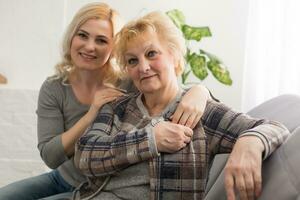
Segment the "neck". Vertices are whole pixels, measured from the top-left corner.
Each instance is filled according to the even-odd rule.
[[[179,87],[177,83],[175,84],[170,84],[169,86],[158,91],[156,91],[152,93],[144,93],[143,96],[144,97],[143,102],[148,111],[149,115],[151,116],[155,116],[161,114],[163,111],[176,96],[179,90]]]
[[[103,84],[103,78],[102,73],[100,69],[96,70],[89,70],[75,69],[71,75],[70,76],[70,81],[71,85],[80,85],[81,87],[90,88],[90,89],[104,85]]]

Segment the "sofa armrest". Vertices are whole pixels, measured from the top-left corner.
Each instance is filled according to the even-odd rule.
[[[281,122],[283,124],[288,128],[290,132],[293,132],[300,124],[299,120],[300,118],[300,96],[296,95],[288,94],[284,95],[281,95],[277,97],[271,99],[259,105],[247,112],[250,116],[258,118],[264,118],[272,120]]]
[[[300,125],[300,96],[296,95],[283,95],[276,97],[265,102],[254,108],[247,113],[248,114],[253,117],[260,118],[266,118],[272,120],[278,121],[282,123],[292,132]],[[224,172],[223,168],[224,168],[229,154],[222,154],[216,156],[213,162],[211,169],[209,173],[209,177],[206,189],[206,198],[204,199],[211,200],[222,200],[222,198],[226,199],[224,184]],[[300,143],[300,139],[295,141],[299,145]],[[290,150],[293,147],[289,147]]]

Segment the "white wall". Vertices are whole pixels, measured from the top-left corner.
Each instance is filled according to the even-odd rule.
[[[8,79],[8,84],[4,85],[0,85],[0,88],[19,89],[38,89],[45,78],[53,73],[53,68],[55,64],[59,59],[60,52],[59,47],[64,28],[78,9],[83,5],[93,1],[85,0],[0,0],[0,22],[1,26],[0,37],[0,73],[4,74]],[[213,53],[222,59],[229,69],[234,82],[231,87],[225,86],[219,83],[211,76],[203,83],[221,100],[236,109],[240,109],[241,105],[242,83],[246,27],[248,8],[248,0],[241,1],[237,0],[154,0],[103,0],[119,11],[126,21],[135,17],[141,16],[149,11],[158,9],[164,11],[175,8],[182,10],[186,16],[187,22],[193,25],[205,26],[209,26],[213,34],[212,38],[203,39],[200,44],[203,49]]]

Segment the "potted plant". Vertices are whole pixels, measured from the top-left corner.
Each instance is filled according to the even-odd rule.
[[[177,27],[181,30],[186,40],[187,46],[187,53],[185,57],[186,62],[187,66],[181,77],[182,79],[182,83],[185,84],[187,83],[187,79],[191,72],[195,75],[198,79],[203,80],[208,76],[208,72],[209,70],[217,80],[223,84],[228,85],[232,85],[232,80],[229,72],[220,60],[214,55],[203,50],[199,48],[197,52],[192,52],[190,47],[189,42],[193,40],[198,42],[204,37],[211,37],[212,35],[209,27],[194,27],[189,25],[185,23],[185,15],[179,10],[175,9],[167,12],[166,13],[172,20]]]

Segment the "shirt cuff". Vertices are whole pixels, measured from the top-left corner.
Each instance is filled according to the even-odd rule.
[[[259,138],[262,142],[264,146],[263,156],[263,160],[264,160],[269,156],[270,152],[270,146],[266,137],[260,133],[258,132],[252,131],[250,132],[245,132],[241,134],[238,138],[240,138],[246,136],[255,136]]]
[[[155,136],[152,124],[150,125],[149,125],[145,127],[149,140],[149,150],[154,157],[159,156],[160,156],[160,152],[159,154],[156,143]]]

